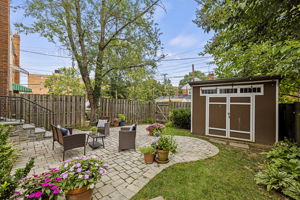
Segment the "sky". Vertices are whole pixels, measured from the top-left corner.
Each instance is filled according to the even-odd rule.
[[[164,9],[158,7],[155,14],[155,20],[159,25],[162,34],[160,38],[163,44],[164,51],[163,52],[166,56],[165,61],[161,61],[158,65],[156,77],[159,81],[163,81],[163,74],[167,74],[166,76],[171,80],[172,84],[176,86],[185,74],[188,74],[192,69],[192,64],[195,64],[195,70],[199,70],[207,73],[213,69],[213,66],[207,63],[213,59],[209,56],[201,57],[198,54],[202,51],[205,44],[213,35],[213,33],[204,33],[204,31],[191,21],[195,18],[196,9],[199,5],[193,0],[163,0]],[[60,46],[49,42],[45,39],[36,34],[24,35],[26,34],[21,34],[21,67],[30,72],[36,74],[52,74],[56,68],[67,66],[67,67],[72,65],[71,58],[61,58],[63,57],[69,57],[68,52],[64,51]],[[22,12],[20,11],[15,12],[11,11],[11,23],[12,33],[16,32],[13,24],[16,22],[26,22]],[[63,56],[61,57],[54,57],[34,54],[27,51],[40,52],[46,54]],[[176,59],[189,58],[191,57],[198,57],[200,59],[175,61],[167,61],[170,59]],[[27,84],[27,76],[22,74],[21,83],[25,85]],[[19,2],[16,0],[12,0],[12,5],[15,5]]]

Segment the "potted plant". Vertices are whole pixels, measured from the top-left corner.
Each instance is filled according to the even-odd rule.
[[[117,127],[119,126],[120,119],[118,118],[114,118],[113,121],[114,126]]]
[[[175,139],[174,140],[173,136],[169,136],[163,135],[165,136],[158,137],[160,138],[152,143],[152,147],[156,149],[157,157],[156,161],[161,164],[168,163],[169,161],[169,152],[176,153],[177,145]]]
[[[139,148],[139,151],[144,154],[144,159],[146,164],[152,164],[154,160],[155,149],[151,146],[147,146]]]
[[[91,133],[95,135],[96,134],[98,129],[97,128],[96,126],[92,126],[90,129]]]
[[[125,122],[126,118],[124,114],[118,114],[118,118],[120,119],[119,125],[121,126],[125,126]]]
[[[165,127],[163,124],[157,123],[152,123],[154,124],[150,124],[146,129],[151,137],[152,136],[154,136],[152,135],[158,136],[160,135]]]
[[[72,160],[67,161],[63,162],[60,168],[62,180],[62,187],[66,193],[66,200],[91,200],[94,186],[104,173],[106,173],[106,169],[107,165],[102,163],[104,162],[99,158],[95,156],[89,157],[83,156],[85,157],[78,158],[78,157]]]
[[[48,169],[50,170],[39,175],[35,174],[34,173],[31,177],[22,179],[21,182],[20,188],[24,191],[23,193],[17,192],[18,196],[18,197],[22,197],[27,200],[28,199],[33,199],[52,200],[56,200],[59,196],[63,194],[62,185],[61,186],[62,177],[60,177],[60,175],[59,170],[55,169]]]

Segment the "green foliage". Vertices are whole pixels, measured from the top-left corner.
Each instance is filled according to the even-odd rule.
[[[172,123],[177,127],[186,129],[190,129],[191,125],[191,110],[189,109],[173,109],[170,113],[170,118]]]
[[[151,146],[156,149],[160,150],[164,150],[169,151],[173,153],[176,153],[177,145],[176,141],[173,136],[162,135],[162,136],[158,138],[158,140],[153,142]]]
[[[126,120],[126,116],[123,114],[118,114],[118,119],[119,117],[120,121],[124,121],[123,122]]]
[[[44,84],[46,88],[50,89],[49,90],[48,94],[65,95],[81,95],[81,96],[86,94],[84,85],[82,82],[78,72],[73,68],[68,68],[64,67],[57,69],[61,72],[59,74],[55,73],[47,78]]]
[[[271,0],[267,1],[255,0],[243,0],[239,1],[231,0],[223,0],[219,1],[213,0],[196,0],[200,5],[200,9],[197,11],[195,23],[206,31],[214,31],[214,36],[212,40],[206,44],[203,54],[211,54],[214,58],[213,64],[217,64],[216,75],[221,78],[227,78],[240,76],[245,77],[259,75],[270,75],[279,74],[284,78],[281,83],[280,92],[281,96],[288,95],[293,95],[299,91],[300,83],[300,62],[299,58],[300,48],[299,32],[300,28],[300,5],[299,1],[291,1]]]
[[[93,132],[96,132],[97,131],[97,127],[96,126],[92,126],[89,130]]]
[[[280,191],[284,194],[294,199],[300,199],[300,148],[295,144],[286,140],[277,143],[269,152],[262,153],[267,156],[266,170],[265,169],[257,174],[255,179],[258,184],[266,185],[268,191],[272,190],[276,190]]]
[[[142,121],[144,122],[142,123],[151,124],[155,122],[155,120],[156,119],[152,118],[148,117],[150,118],[146,118]]]
[[[141,153],[146,154],[154,154],[155,153],[155,149],[151,146],[144,146],[146,147],[142,147],[138,149]]]
[[[34,164],[34,160],[32,157],[30,160],[26,165],[25,168],[23,168],[17,169],[14,175],[11,175],[11,171],[13,167],[17,154],[16,150],[8,141],[9,134],[12,129],[12,127],[7,127],[4,125],[0,125],[0,167],[1,165],[0,172],[0,199],[8,199],[13,196],[15,191],[19,184],[19,181],[23,178],[27,176]]]
[[[168,122],[164,124],[166,128],[167,127],[174,127],[176,126],[172,123],[174,122]]]

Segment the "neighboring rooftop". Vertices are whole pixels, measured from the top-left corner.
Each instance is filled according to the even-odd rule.
[[[274,80],[280,80],[281,78],[281,76],[275,75],[264,75],[266,76],[261,76],[245,77],[241,77],[225,79],[208,80],[198,81],[190,82],[188,83],[192,86],[196,86],[208,84],[217,84],[237,82],[241,82],[256,81]]]

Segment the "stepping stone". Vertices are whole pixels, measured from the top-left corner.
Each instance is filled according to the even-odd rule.
[[[165,199],[161,196],[157,197],[150,200],[163,200]]]
[[[208,139],[212,142],[213,142],[226,145],[226,141],[219,140],[215,139]]]
[[[244,144],[240,143],[230,142],[229,145],[235,147],[247,149],[249,149],[249,145],[248,144]]]

